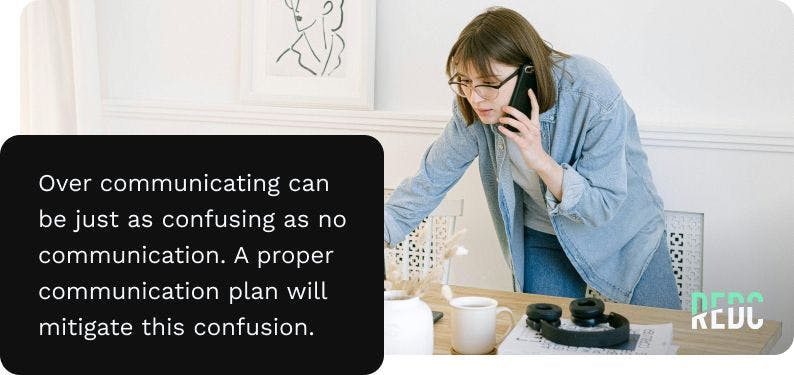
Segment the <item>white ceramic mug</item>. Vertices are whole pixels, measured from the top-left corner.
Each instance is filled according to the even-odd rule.
[[[456,352],[462,354],[486,354],[492,351],[507,335],[515,324],[515,319],[510,309],[498,305],[497,301],[491,298],[475,296],[453,298],[450,303],[453,309],[451,318],[452,342],[452,348]],[[511,324],[505,333],[497,340],[496,335],[496,316],[501,313],[506,313],[510,316]]]

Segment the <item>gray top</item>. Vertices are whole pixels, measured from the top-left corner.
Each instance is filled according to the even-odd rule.
[[[524,225],[534,230],[553,235],[556,235],[552,226],[548,212],[546,208],[546,202],[540,186],[540,178],[535,171],[529,168],[523,159],[520,148],[513,140],[505,139],[506,144],[511,165],[512,177],[515,183],[519,185],[522,189],[524,194],[523,206],[524,216]],[[494,132],[498,132],[497,126],[490,126]]]

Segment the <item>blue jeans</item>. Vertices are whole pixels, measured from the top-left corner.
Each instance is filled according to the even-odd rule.
[[[524,227],[525,258],[524,273],[524,292],[528,293],[577,298],[584,297],[587,285],[575,269],[560,246],[556,236],[534,230],[528,227]],[[681,303],[678,292],[667,245],[665,232],[663,239],[635,288],[630,304],[675,309],[681,310]]]

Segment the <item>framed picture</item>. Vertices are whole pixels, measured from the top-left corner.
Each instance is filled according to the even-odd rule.
[[[374,109],[375,2],[367,0],[241,0],[241,101],[253,104],[300,107],[361,109]]]

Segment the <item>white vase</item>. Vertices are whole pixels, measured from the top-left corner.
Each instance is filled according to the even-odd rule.
[[[384,354],[433,354],[433,323],[432,312],[429,306],[418,297],[407,297],[405,291],[399,290],[384,291]]]

